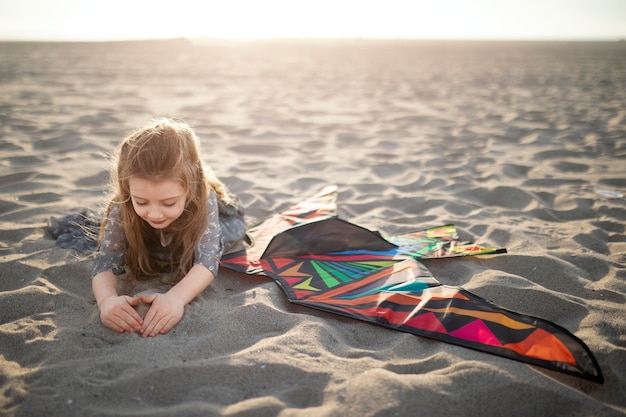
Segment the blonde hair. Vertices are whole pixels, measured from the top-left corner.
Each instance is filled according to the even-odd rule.
[[[126,241],[126,260],[132,282],[139,278],[159,275],[163,266],[149,257],[149,247],[160,241],[160,235],[136,214],[131,202],[129,182],[130,178],[140,178],[152,181],[173,180],[179,182],[185,191],[187,199],[183,213],[169,228],[172,233],[172,240],[170,244],[173,260],[178,260],[178,265],[174,271],[180,280],[194,264],[194,250],[207,226],[207,199],[212,191],[218,199],[229,205],[233,205],[233,199],[224,185],[202,163],[198,138],[188,124],[181,120],[163,118],[155,120],[151,123],[133,132],[122,140],[113,157],[113,167],[111,171],[111,186],[113,195],[108,208],[109,213],[114,205],[120,205],[120,217]],[[99,233],[101,240],[106,222],[106,216]]]

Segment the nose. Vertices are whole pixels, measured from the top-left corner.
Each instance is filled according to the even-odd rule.
[[[148,211],[148,213],[147,217],[151,220],[158,220],[163,218],[163,213],[157,208],[153,206],[151,206]]]

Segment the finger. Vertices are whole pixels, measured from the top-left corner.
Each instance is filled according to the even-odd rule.
[[[141,328],[142,320],[138,313],[131,307],[127,305],[123,307],[120,311],[118,311],[114,318],[115,324],[120,327],[125,331],[137,331]]]
[[[172,314],[164,313],[157,313],[149,324],[142,333],[142,336],[147,337],[153,337],[161,333],[163,334],[177,323],[173,315]],[[164,332],[163,331],[164,329],[168,329]]]
[[[172,318],[173,319],[168,320],[164,327],[163,327],[159,333],[161,334],[165,334],[169,332],[175,325],[178,322]]]
[[[142,326],[143,320],[139,314],[135,309],[128,305],[125,305],[121,310],[118,316],[121,319],[135,330],[137,330]]]
[[[134,297],[126,296],[126,298],[125,298],[129,305],[136,307],[138,304],[140,300],[138,297]]]
[[[168,325],[169,326],[173,319],[171,316],[165,316],[156,325],[151,333],[151,336],[155,336],[159,334],[166,334],[169,329]]]
[[[155,318],[145,329],[142,334],[142,336],[146,337],[150,337],[155,336],[158,334],[158,330],[163,326],[158,325],[162,319],[160,317],[159,319]]]
[[[109,320],[105,323],[104,323],[106,327],[118,333],[123,333],[127,330],[123,324],[123,323],[118,324],[118,322],[110,320]]]
[[[141,295],[139,298],[141,301],[142,302],[146,304],[152,304],[156,298],[159,294],[150,294],[148,295]]]
[[[101,312],[101,322],[108,328],[117,332],[132,332],[137,331],[141,328],[142,319],[132,306],[132,303],[137,303],[130,297],[123,298],[120,298],[121,302],[110,305]]]
[[[158,321],[156,317],[157,313],[157,309],[153,306],[148,310],[143,323],[139,332],[143,334],[141,335],[144,337],[148,336],[152,331]]]
[[[130,324],[118,318],[114,321],[109,323],[107,326],[108,327],[115,331],[120,333],[129,332],[135,331],[135,328]]]

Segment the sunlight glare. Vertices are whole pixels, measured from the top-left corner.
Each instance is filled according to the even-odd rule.
[[[154,39],[187,37],[194,38],[202,37],[232,39],[284,38],[405,38],[438,39],[571,39],[607,37],[623,38],[626,19],[626,0],[572,0],[568,2],[539,0],[512,1],[492,0],[439,0],[435,2],[424,0],[313,0],[308,1],[280,0],[176,0],[89,0],[0,0],[0,37],[24,38],[49,40],[62,39],[95,40]]]

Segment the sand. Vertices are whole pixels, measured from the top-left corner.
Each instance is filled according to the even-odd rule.
[[[8,416],[530,416],[542,415],[609,416],[626,414],[626,43],[402,42],[196,42],[174,41],[80,44],[0,43],[0,414]],[[184,320],[169,334],[149,339],[109,331],[100,324],[90,285],[91,257],[56,246],[48,230],[49,220],[85,209],[99,210],[105,202],[108,155],[129,130],[156,116],[184,117],[202,138],[204,159],[244,202],[251,225],[330,184],[339,184],[340,217],[389,235],[446,223],[456,223],[462,238],[508,248],[509,254],[428,262],[428,267],[443,284],[460,286],[503,307],[553,321],[583,339],[596,356],[606,379],[602,385],[510,360],[293,305],[271,280],[221,270],[215,282],[186,308]]]

